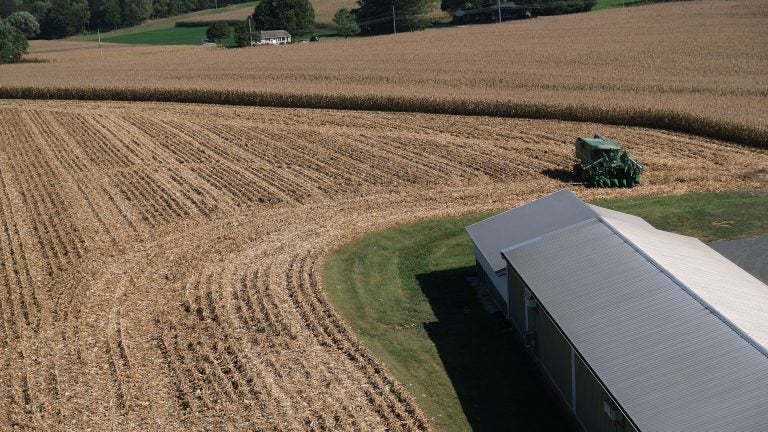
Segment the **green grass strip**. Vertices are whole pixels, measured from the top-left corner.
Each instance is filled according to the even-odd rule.
[[[768,233],[768,190],[747,190],[716,193],[698,193],[675,196],[665,196],[653,198],[640,198],[598,201],[593,204],[642,217],[656,228],[696,237],[705,242],[726,239],[734,239],[758,236]]]

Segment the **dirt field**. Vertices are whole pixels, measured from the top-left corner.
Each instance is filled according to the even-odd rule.
[[[75,45],[71,43],[32,41],[30,57],[48,59],[52,62],[0,66],[0,86],[209,88],[242,91],[271,91],[288,93],[411,96],[482,100],[527,101],[561,105],[578,104],[586,106],[672,110],[741,123],[768,130],[768,84],[767,29],[768,11],[763,0],[703,1],[678,2],[478,26],[432,30],[379,37],[336,40],[312,44],[232,50],[207,50],[201,47],[146,47],[106,46],[102,53],[94,43]]]
[[[583,198],[761,187],[742,174],[768,166],[768,152],[665,132],[588,124],[484,118],[159,104],[0,101],[0,349],[0,429],[33,428],[69,430],[312,429],[412,430],[429,428],[429,422],[402,388],[363,347],[327,303],[318,273],[327,251],[365,232],[428,217],[509,207],[568,185],[558,180],[570,166],[573,137],[598,131],[625,144],[647,167],[646,185],[630,190],[592,190],[571,186]]]
[[[247,20],[253,13],[255,5],[224,12],[206,15],[200,15],[181,20],[185,22],[193,22],[217,20],[225,21],[228,20]]]
[[[352,9],[358,7],[356,1],[357,0],[310,0],[315,13],[315,21],[320,24],[332,25],[333,23],[332,19],[335,13],[341,8]]]

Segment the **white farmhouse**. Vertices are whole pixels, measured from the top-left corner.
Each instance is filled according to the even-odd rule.
[[[261,32],[259,41],[254,43],[260,45],[272,45],[287,44],[292,43],[291,34],[285,30],[266,30]]]

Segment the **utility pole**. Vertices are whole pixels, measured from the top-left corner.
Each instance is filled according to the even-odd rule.
[[[249,36],[250,46],[253,46],[252,32],[251,29],[251,19],[249,15],[248,22],[249,32]]]
[[[502,19],[501,13],[501,9],[500,4],[501,6],[500,0],[497,0],[498,10],[498,22],[501,23]]]
[[[395,6],[393,2],[392,6],[393,22],[393,33],[396,34],[396,21]]]
[[[100,34],[100,28],[97,28],[98,42],[99,47],[100,51],[100,55],[103,59],[103,51],[101,43]]]

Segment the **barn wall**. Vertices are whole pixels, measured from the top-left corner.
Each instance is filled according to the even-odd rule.
[[[481,253],[477,247],[473,244],[473,252],[476,259],[476,265],[479,265],[478,273],[486,285],[494,288],[490,290],[492,296],[502,310],[507,311],[507,280],[506,276],[497,276],[491,266]]]
[[[558,390],[566,401],[570,404],[571,398],[571,347],[569,343],[562,335],[546,313],[541,308],[529,309],[529,317],[535,322],[536,336],[536,355]]]
[[[581,358],[577,354],[575,362],[576,386],[576,408],[575,413],[577,418],[586,430],[592,432],[637,432],[629,421],[625,420],[619,423],[617,423],[608,418],[603,408],[604,401],[609,400],[610,396],[605,391],[589,370]]]
[[[588,432],[638,432],[627,419],[617,423],[611,420],[604,411],[604,401],[612,399],[593,375],[578,353],[573,352],[571,344],[559,330],[556,325],[542,307],[527,308],[525,298],[530,292],[527,286],[514,269],[507,263],[506,281],[507,279],[508,317],[521,334],[526,331],[526,318],[527,320],[527,330],[535,332],[535,347],[532,352],[537,363],[573,414],[581,427]]]
[[[521,334],[526,330],[525,321],[525,306],[524,295],[525,287],[524,283],[513,269],[507,264],[507,281],[509,305],[507,316]]]

